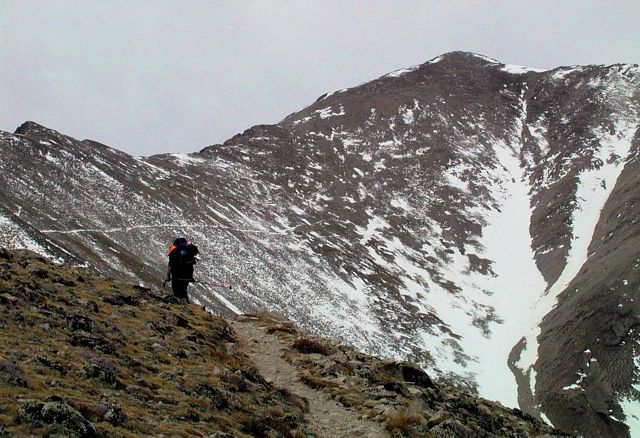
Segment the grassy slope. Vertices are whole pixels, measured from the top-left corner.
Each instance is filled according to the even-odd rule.
[[[47,435],[55,432],[70,433],[74,428],[65,426],[63,420],[51,421],[19,415],[20,407],[25,405],[25,400],[50,401],[68,404],[92,423],[97,435],[116,436],[206,436],[219,430],[241,436],[259,436],[278,429],[286,436],[304,436],[303,403],[287,392],[272,387],[257,374],[248,359],[236,350],[230,328],[222,318],[213,316],[195,305],[169,304],[149,290],[102,278],[94,277],[67,266],[58,267],[31,253],[0,250],[0,422],[6,433],[18,435]],[[80,435],[94,432],[75,432]]]

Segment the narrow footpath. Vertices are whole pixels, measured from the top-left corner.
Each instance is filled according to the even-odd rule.
[[[253,321],[240,317],[231,323],[233,328],[240,338],[240,345],[244,344],[244,350],[253,361],[260,372],[266,380],[279,387],[286,388],[297,395],[306,398],[309,403],[309,412],[304,415],[312,430],[320,436],[325,438],[338,437],[353,437],[382,438],[391,436],[381,424],[363,417],[356,412],[350,410],[334,400],[325,392],[311,388],[300,381],[295,367],[288,362],[282,357],[283,353],[289,346],[286,341],[280,339],[277,335],[269,333]]]

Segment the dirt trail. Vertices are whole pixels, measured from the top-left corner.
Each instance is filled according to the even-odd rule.
[[[325,392],[313,389],[302,383],[298,378],[295,367],[281,357],[288,344],[275,335],[270,334],[253,322],[237,320],[232,322],[232,326],[246,347],[246,351],[254,362],[262,375],[276,386],[287,388],[297,395],[306,398],[309,403],[309,412],[305,416],[312,430],[322,437],[364,437],[371,438],[390,437],[389,433],[385,430],[381,424],[365,418],[360,417],[358,413],[350,410],[329,397]]]

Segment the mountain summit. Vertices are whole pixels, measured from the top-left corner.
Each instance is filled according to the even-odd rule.
[[[198,153],[134,157],[91,141],[79,141],[34,128],[17,134],[0,133],[2,234],[9,244],[30,245],[61,259],[73,256],[105,274],[158,285],[163,277],[165,246],[178,234],[189,235],[207,256],[200,265],[202,278],[220,274],[235,285],[233,294],[198,285],[196,301],[218,312],[252,311],[264,308],[279,310],[310,333],[334,336],[372,353],[415,361],[441,380],[471,388],[483,396],[523,410],[569,432],[590,436],[622,436],[639,420],[636,360],[638,316],[638,223],[635,205],[638,198],[640,71],[637,65],[571,66],[542,72],[504,64],[478,54],[451,52],[416,67],[395,71],[365,84],[321,96],[316,102],[273,125],[259,125]]]

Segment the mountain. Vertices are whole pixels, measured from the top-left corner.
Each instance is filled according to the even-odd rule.
[[[399,70],[362,85],[328,94],[275,125],[259,125],[198,153],[134,157],[91,140],[77,140],[28,121],[11,134],[0,133],[1,169],[0,224],[5,240],[24,242],[64,261],[71,257],[104,274],[157,287],[164,276],[164,252],[173,238],[182,233],[198,244],[204,256],[197,275],[204,281],[215,281],[217,274],[235,286],[230,292],[201,284],[192,288],[196,301],[221,314],[267,308],[280,311],[310,333],[338,338],[371,353],[414,361],[443,381],[473,389],[484,397],[515,406],[566,431],[587,436],[625,436],[640,425],[637,329],[639,325],[638,186],[640,71],[637,65],[571,66],[543,72],[505,64],[477,54],[453,51],[413,68]]]

